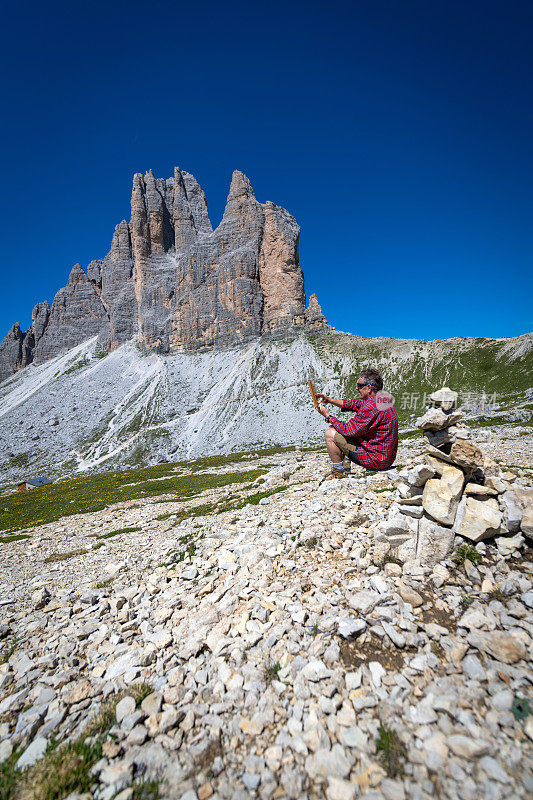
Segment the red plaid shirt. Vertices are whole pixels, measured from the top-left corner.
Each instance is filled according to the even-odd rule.
[[[356,454],[361,464],[370,469],[384,470],[392,465],[396,456],[398,444],[398,419],[396,411],[393,405],[385,402],[383,411],[376,403],[376,395],[372,394],[364,400],[358,399],[349,401],[343,400],[342,411],[355,411],[356,415],[346,423],[330,415],[330,424],[352,444],[357,445]],[[381,393],[378,399],[383,398],[385,393]]]

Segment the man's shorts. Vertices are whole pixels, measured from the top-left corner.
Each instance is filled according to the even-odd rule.
[[[341,434],[339,432],[335,432],[334,441],[337,445],[341,451],[351,462],[364,466],[358,458],[357,453],[357,445],[350,442]]]

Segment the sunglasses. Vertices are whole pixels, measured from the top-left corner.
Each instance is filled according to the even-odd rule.
[[[375,384],[371,382],[363,383],[357,382],[356,384],[356,388],[359,390],[365,386],[370,386],[374,388],[376,388],[376,386]]]

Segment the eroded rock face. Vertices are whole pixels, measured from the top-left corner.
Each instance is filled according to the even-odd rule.
[[[109,319],[100,297],[81,266],[77,264],[72,268],[67,286],[59,290],[54,299],[47,324],[41,337],[36,345],[34,353],[34,362],[39,363],[58,354],[95,335],[99,334],[102,328],[108,324]]]
[[[134,176],[131,200],[131,220],[118,223],[106,258],[90,261],[86,274],[79,264],[72,269],[67,286],[57,293],[51,310],[46,302],[34,308],[32,327],[23,333],[17,324],[0,344],[0,381],[35,359],[38,364],[97,334],[101,349],[110,350],[135,337],[144,351],[177,352],[238,344],[263,334],[278,334],[305,327],[314,329],[327,326],[315,294],[305,309],[304,279],[298,256],[299,225],[288,212],[271,202],[259,203],[245,174],[234,171],[223,218],[214,232],[210,222],[204,192],[192,175],[175,167],[173,178],[156,179],[152,171]]]
[[[176,169],[174,178],[162,183],[154,180],[151,174],[135,176],[132,198],[132,234],[134,269],[133,274],[138,311],[140,345],[145,349],[163,352],[176,352],[238,343],[259,335],[304,325],[306,321],[304,283],[298,256],[299,226],[289,213],[272,203],[260,204],[256,199],[249,181],[241,172],[234,172],[222,221],[216,230],[212,230],[204,194],[192,175]]]
[[[22,332],[18,323],[15,323],[0,344],[0,380],[6,380],[11,374],[22,367],[22,344],[25,335]]]

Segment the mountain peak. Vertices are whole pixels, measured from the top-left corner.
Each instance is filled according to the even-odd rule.
[[[311,320],[306,318],[304,283],[298,252],[299,226],[286,210],[270,202],[261,205],[256,199],[248,177],[238,169],[233,172],[222,222],[214,232],[209,219],[205,194],[193,175],[176,166],[172,178],[156,178],[152,169],[132,175],[131,221],[122,220],[115,228],[107,256],[90,262],[86,273],[80,264],[72,266],[66,286],[57,292],[52,308],[40,307],[25,345],[31,358],[42,362],[97,334],[100,347],[109,351],[136,337],[141,350],[168,353],[236,345],[267,333],[283,336],[294,330],[327,325],[319,308]],[[23,363],[11,344],[26,335],[12,329],[0,347],[9,355],[0,360],[0,381],[7,377]]]

